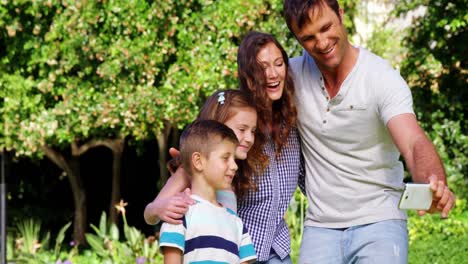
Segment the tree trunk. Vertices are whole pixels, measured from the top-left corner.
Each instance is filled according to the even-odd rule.
[[[81,176],[80,172],[80,168],[79,157],[73,156],[68,160],[60,153],[48,146],[43,146],[42,149],[47,157],[52,161],[65,172],[69,181],[71,188],[73,196],[75,209],[74,220],[74,233],[73,235],[75,243],[80,244],[85,244],[85,236],[87,220],[86,195],[83,182]]]
[[[75,224],[74,225],[74,239],[75,243],[82,245],[86,243],[85,238],[86,229],[87,221],[87,213],[86,194],[83,181],[81,177],[79,157],[72,157],[70,163],[71,170],[67,173],[70,184],[71,185],[74,199],[75,212],[74,217]]]
[[[164,127],[156,137],[158,143],[159,163],[159,167],[160,177],[158,183],[158,188],[160,189],[165,183],[168,177],[168,171],[166,166],[167,162],[167,143],[168,139],[171,129],[171,125],[166,123]]]
[[[122,157],[124,146],[124,139],[116,139],[111,149],[113,154],[112,177],[112,191],[111,195],[109,211],[110,221],[113,223],[117,224],[118,220],[117,215],[118,217],[118,212],[114,207],[119,201],[121,197],[121,167]]]

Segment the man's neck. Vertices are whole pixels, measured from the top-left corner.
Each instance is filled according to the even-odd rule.
[[[335,97],[339,91],[342,84],[346,78],[352,70],[356,63],[359,55],[359,49],[354,47],[348,42],[348,45],[343,58],[342,62],[337,67],[333,69],[323,68],[319,66],[319,68],[324,78],[325,86],[330,97],[331,98]]]

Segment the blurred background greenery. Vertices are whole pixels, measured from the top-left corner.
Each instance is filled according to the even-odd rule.
[[[168,147],[176,145],[179,130],[194,118],[205,98],[217,89],[236,88],[236,60],[237,48],[243,35],[251,29],[273,33],[285,47],[290,56],[299,55],[302,51],[281,18],[282,0],[243,0],[105,1],[11,0],[0,2],[0,145],[8,159],[7,178],[9,259],[49,262],[72,260],[76,263],[119,263],[111,254],[122,255],[122,264],[129,256],[139,263],[158,262],[160,255],[153,253],[155,229],[145,225],[142,216],[144,206],[153,199],[169,175],[165,167]],[[448,220],[441,221],[438,215],[419,217],[410,212],[410,263],[463,263],[468,246],[467,184],[468,146],[466,115],[467,89],[467,1],[430,0],[341,0],[346,18],[344,22],[354,43],[365,47],[387,59],[398,69],[410,85],[414,98],[415,110],[420,123],[436,146],[446,168],[448,181],[458,198],[456,207]],[[297,259],[302,227],[302,219],[306,201],[298,191],[286,216],[293,238],[293,260]],[[122,221],[114,207],[122,197],[128,202],[126,220]],[[91,223],[101,223],[99,228],[90,228]],[[102,224],[102,210],[108,216]],[[77,244],[84,244],[87,237],[87,246],[78,248]]]

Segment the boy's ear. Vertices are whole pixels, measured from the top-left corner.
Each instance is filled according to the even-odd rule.
[[[194,168],[198,171],[202,171],[204,167],[204,159],[201,153],[199,152],[194,152],[192,155],[192,163]]]

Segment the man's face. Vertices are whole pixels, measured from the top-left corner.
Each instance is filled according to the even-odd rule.
[[[330,7],[325,4],[318,6],[313,9],[309,10],[309,21],[306,22],[300,30],[297,26],[297,23],[293,23],[292,28],[295,35],[299,42],[303,47],[315,61],[321,70],[330,71],[334,71],[338,68],[342,61],[347,47],[347,34],[342,22],[343,14],[342,8],[339,10],[340,16],[338,16]]]

